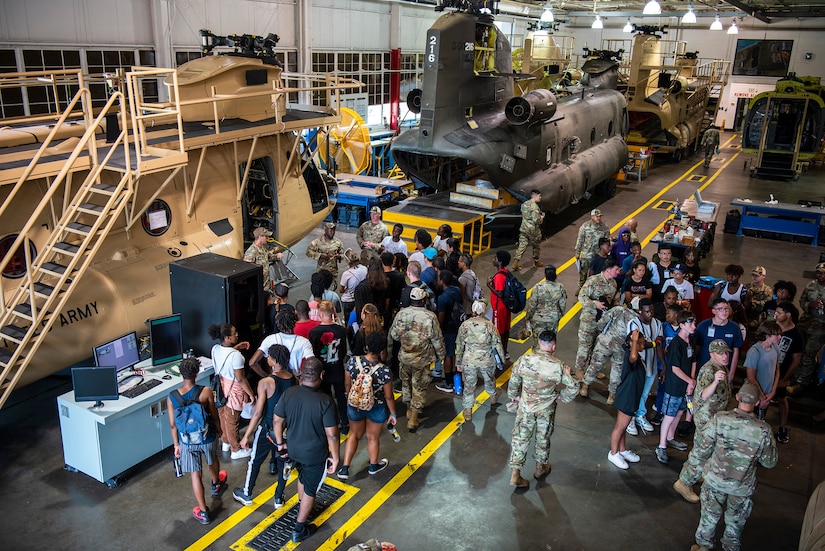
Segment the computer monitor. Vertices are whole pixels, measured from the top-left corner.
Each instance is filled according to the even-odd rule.
[[[135,332],[131,332],[123,336],[93,348],[95,363],[98,367],[108,366],[114,366],[120,372],[132,367],[140,361],[138,344]]]
[[[176,361],[183,358],[182,330],[182,322],[180,314],[174,314],[166,317],[149,320],[150,337],[152,356],[152,365],[156,366]]]
[[[94,407],[103,407],[103,400],[117,400],[119,397],[118,390],[117,369],[112,366],[105,366],[103,367],[81,367],[72,369],[72,379],[75,398],[75,402],[94,401]]]

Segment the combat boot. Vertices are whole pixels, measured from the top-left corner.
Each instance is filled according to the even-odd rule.
[[[690,486],[688,486],[681,481],[681,479],[677,479],[677,480],[673,485],[674,490],[678,493],[687,501],[691,503],[697,503],[700,501],[700,497],[696,494]]]
[[[584,398],[588,398],[589,396],[589,387],[590,385],[586,383],[583,383],[579,392],[579,395]]]
[[[709,551],[709,548],[702,546],[698,544],[693,544],[690,551]]]
[[[551,465],[549,463],[543,464],[537,463],[533,476],[534,478],[538,480],[544,477],[549,473],[551,469]]]
[[[535,268],[541,268],[545,266],[545,264],[539,260],[535,260],[534,264]]]
[[[415,432],[420,424],[418,418],[418,412],[410,408],[407,413],[408,420],[407,423],[407,427],[410,432]]]
[[[613,405],[615,400],[615,392],[609,392],[609,393],[608,397],[606,401],[607,405]]]
[[[574,378],[579,381],[583,381],[585,374],[584,370],[578,369],[575,373]]]
[[[529,481],[521,477],[520,468],[513,468],[511,474],[510,485],[520,488],[525,488],[529,487]]]
[[[464,408],[463,411],[463,417],[465,421],[466,422],[470,422],[472,419],[472,408]]]
[[[515,272],[520,271],[519,261],[517,259],[513,264],[511,270]]]

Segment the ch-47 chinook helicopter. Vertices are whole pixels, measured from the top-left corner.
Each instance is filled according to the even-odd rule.
[[[169,262],[208,251],[239,259],[255,228],[266,226],[283,245],[293,245],[321,222],[335,205],[329,199],[332,188],[316,167],[300,132],[341,123],[336,106],[340,90],[361,87],[356,80],[318,75],[286,74],[274,54],[278,36],[235,35],[223,37],[201,30],[204,54],[219,46],[235,47],[231,52],[199,58],[172,69],[134,67],[113,86],[107,105],[93,109],[89,79],[78,70],[0,75],[2,88],[51,87],[64,99],[48,115],[0,121],[0,261],[3,307],[0,313],[0,407],[13,389],[90,357],[92,347],[131,331],[145,332],[145,319],[171,313]],[[288,102],[307,92],[326,95],[326,107],[299,106]],[[146,100],[143,93],[160,82],[167,86],[169,101]]]
[[[457,1],[444,4],[435,9],[452,8],[436,20],[427,33],[422,90],[414,90],[408,97],[408,105],[422,116],[419,127],[403,132],[392,144],[393,158],[408,178],[437,190],[445,190],[472,178],[483,179],[523,200],[534,188],[542,192],[542,210],[557,212],[591,193],[628,162],[627,147],[622,137],[626,116],[624,96],[616,90],[617,64],[606,56],[590,59],[583,67],[583,84],[560,99],[547,89],[535,89],[521,96],[514,96],[514,79],[530,77],[513,73],[510,44],[503,33],[498,32],[488,8],[492,3]]]

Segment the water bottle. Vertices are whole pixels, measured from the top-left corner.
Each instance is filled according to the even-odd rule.
[[[285,481],[289,479],[293,467],[293,463],[291,459],[286,459],[284,464],[283,473],[283,478]]]
[[[395,443],[399,443],[401,439],[399,434],[394,424],[388,423],[387,425],[387,429],[391,435]]]
[[[181,478],[184,474],[182,470],[181,460],[177,457],[173,457],[173,463],[174,471],[176,478]]]
[[[459,395],[463,393],[463,389],[462,374],[456,371],[453,378],[453,384],[454,392]]]
[[[694,406],[692,400],[692,395],[686,394],[685,396],[686,402],[686,406],[690,414],[694,414]]]
[[[504,369],[504,365],[501,357],[499,354],[497,349],[493,347],[492,354],[493,352],[494,361],[496,365],[496,369],[499,371],[503,371]]]

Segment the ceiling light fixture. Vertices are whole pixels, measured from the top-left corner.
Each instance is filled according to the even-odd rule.
[[[710,30],[716,31],[724,29],[723,28],[723,26],[719,18],[718,14],[717,14],[714,21],[710,26]]]
[[[624,27],[623,28],[623,32],[626,33],[632,33],[634,29],[632,24],[630,20],[630,18],[628,18],[626,23]]]
[[[554,22],[554,15],[551,9],[551,5],[548,3],[545,7],[543,12],[540,18],[540,21],[550,23]]]
[[[661,14],[661,7],[659,3],[655,0],[649,0],[644,7],[643,12],[644,15],[657,15]]]
[[[592,29],[603,29],[604,25],[602,20],[599,14],[596,14],[595,19],[591,26]]]
[[[691,24],[696,23],[696,16],[693,11],[693,7],[691,3],[688,10],[683,16],[681,20],[682,24]]]
[[[731,25],[727,31],[727,34],[731,35],[734,34],[739,34],[739,30],[736,24],[735,19],[733,19]]]

